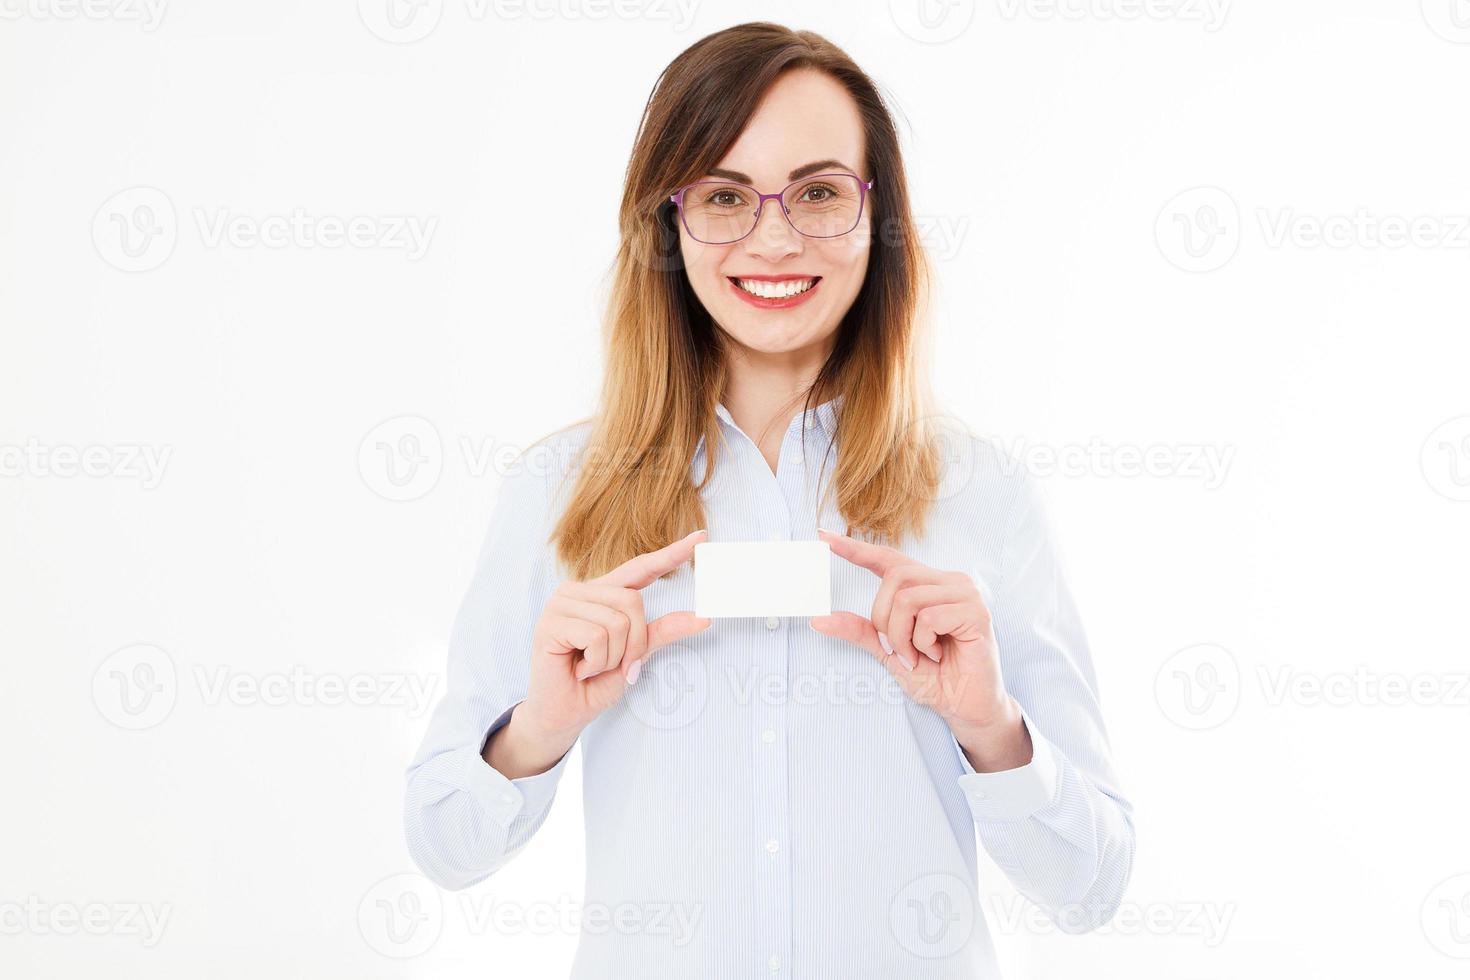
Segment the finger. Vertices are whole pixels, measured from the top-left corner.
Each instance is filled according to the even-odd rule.
[[[878,637],[878,632],[871,621],[855,613],[844,611],[837,611],[830,614],[811,617],[809,621],[810,627],[818,632],[856,645],[866,650],[881,662],[886,662],[893,656],[892,651],[884,648]]]
[[[828,615],[812,617],[810,621],[812,628],[818,632],[855,644],[866,650],[882,663],[892,676],[912,678],[918,658],[908,659],[894,649],[884,646],[879,632],[871,621],[855,613],[847,611],[839,611]]]
[[[581,669],[574,659],[579,653],[584,659],[605,658],[607,634],[603,627],[586,619],[567,615],[558,614],[549,618],[547,628],[551,642],[546,649],[553,654],[572,658],[574,675]]]
[[[894,618],[894,599],[902,591],[922,584],[936,584],[942,580],[944,573],[917,562],[893,569],[885,575],[876,593],[870,618],[891,645],[915,658],[920,654],[911,644],[912,622],[911,617],[906,621]]]
[[[967,620],[973,617],[973,611],[962,601],[928,605],[916,615],[913,634],[913,643],[916,648],[927,651],[933,649],[932,659],[939,663],[942,646],[938,641],[938,636],[955,634],[963,628]]]
[[[623,658],[630,626],[624,611],[596,602],[588,601],[563,595],[557,609],[564,614],[593,623],[601,627],[606,637],[606,644],[597,649],[584,652],[585,661],[578,669],[576,675],[580,680],[609,669],[616,668]]]
[[[829,544],[833,552],[848,561],[865,568],[880,576],[901,565],[912,563],[912,559],[895,549],[874,543],[863,541],[822,528],[818,528],[819,539]]]
[[[619,587],[593,581],[587,582],[567,581],[560,586],[562,594],[574,598],[598,603],[621,612],[628,624],[624,650],[619,663],[642,659],[647,653],[647,626],[642,595],[638,590]]]
[[[707,629],[713,623],[711,618],[694,616],[690,611],[676,611],[657,618],[648,624],[649,639],[646,655],[626,663],[624,672],[626,682],[629,686],[636,682],[647,659],[663,647]]]
[[[936,663],[940,660],[941,648],[933,642],[933,636],[926,637],[924,647],[917,642],[917,617],[927,608],[937,605],[963,602],[970,596],[963,588],[952,582],[946,581],[941,584],[926,584],[910,586],[900,591],[895,598],[895,610],[889,621],[893,629],[904,642]],[[896,646],[901,641],[890,634],[890,639]]]
[[[701,529],[655,551],[637,555],[607,573],[591,581],[638,589],[643,588],[692,558],[694,546],[707,538],[707,531]]]

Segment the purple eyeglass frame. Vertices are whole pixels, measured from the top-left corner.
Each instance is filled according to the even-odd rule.
[[[691,238],[703,244],[733,244],[746,238],[758,228],[766,199],[773,199],[779,202],[782,215],[792,229],[802,236],[821,240],[839,238],[851,233],[861,221],[865,206],[867,193],[873,187],[874,179],[865,180],[851,173],[841,172],[830,172],[803,177],[786,185],[780,193],[762,194],[753,186],[736,181],[712,180],[695,181],[682,187],[668,199],[677,205],[681,223]],[[784,192],[794,186],[820,177],[843,177],[857,180],[860,188],[859,210],[856,215],[853,228],[838,235],[826,236],[808,235],[795,226],[790,219],[789,210],[784,204]],[[744,187],[756,195],[755,219],[751,229],[744,235],[728,242],[710,243],[696,237],[689,227],[685,214],[683,199],[686,191],[703,183],[711,183]]]

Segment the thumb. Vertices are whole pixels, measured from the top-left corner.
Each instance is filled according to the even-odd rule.
[[[622,668],[626,683],[630,685],[636,682],[643,665],[653,653],[666,646],[707,629],[712,623],[711,618],[695,616],[691,611],[675,611],[647,623],[647,648],[644,656],[639,660],[626,662]]]
[[[810,618],[810,626],[817,632],[852,643],[868,651],[872,656],[891,670],[898,665],[890,661],[900,657],[884,647],[872,622],[867,618],[848,611],[839,611],[826,615]]]
[[[648,623],[648,653],[652,653],[662,647],[703,631],[712,624],[712,619],[705,617],[698,617],[689,611],[676,611],[664,615]]]

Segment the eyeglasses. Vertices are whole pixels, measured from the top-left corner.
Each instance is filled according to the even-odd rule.
[[[728,181],[698,181],[685,186],[669,197],[677,206],[685,229],[694,240],[707,244],[730,244],[745,238],[757,227],[766,199],[779,201],[787,222],[801,235],[816,238],[831,238],[845,235],[857,227],[863,211],[866,195],[874,183],[847,173],[828,173],[807,177],[792,183],[778,194],[762,194],[749,185]]]

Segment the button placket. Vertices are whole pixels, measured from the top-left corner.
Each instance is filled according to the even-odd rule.
[[[789,847],[784,846],[789,837],[789,803],[787,791],[786,710],[788,694],[786,690],[789,632],[778,629],[766,632],[766,642],[760,645],[753,723],[753,783],[756,793],[757,844],[763,872],[756,877],[763,883],[762,926],[757,937],[758,949],[767,952],[773,973],[779,972],[790,945],[791,916]]]
[[[790,957],[792,918],[787,744],[791,631],[788,617],[766,617],[762,640],[757,646],[755,697],[752,715],[752,755],[755,765],[753,780],[757,796],[755,845],[763,872],[757,878],[764,884],[755,953],[764,956],[772,976],[780,975]],[[768,513],[781,524],[768,526],[767,537],[774,541],[792,540],[793,514],[799,513],[801,470],[788,464],[790,437],[779,458],[775,482],[781,499]]]

